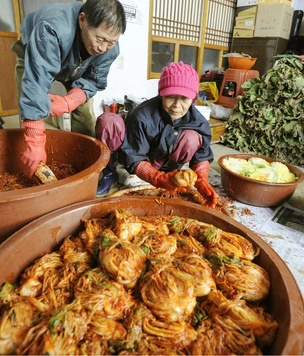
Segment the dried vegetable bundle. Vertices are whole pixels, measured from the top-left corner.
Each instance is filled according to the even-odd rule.
[[[115,211],[107,217],[83,220],[84,228],[77,236],[69,236],[64,239],[58,250],[45,255],[35,261],[21,275],[16,285],[3,284],[0,295],[0,354],[79,355],[212,355],[260,355],[274,340],[278,324],[265,308],[265,299],[269,293],[270,283],[268,273],[252,261],[259,252],[245,237],[223,231],[212,225],[192,219],[175,216],[135,216],[126,211]]]
[[[227,129],[221,138],[222,143],[243,153],[254,153],[270,157],[300,166],[304,166],[304,62],[296,56],[282,55],[273,67],[260,78],[253,78],[242,85],[244,92],[243,96],[239,96],[233,111],[227,122]]]

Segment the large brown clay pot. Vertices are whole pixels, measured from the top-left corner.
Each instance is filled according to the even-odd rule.
[[[43,185],[22,189],[4,192],[0,192],[0,243],[13,233],[26,224],[45,214],[65,206],[95,198],[99,175],[100,171],[107,165],[110,155],[109,149],[100,141],[84,135],[65,131],[53,130],[47,130],[47,134],[46,149],[48,162],[54,161],[64,163],[71,164],[79,173],[69,177],[50,184]],[[22,129],[4,129],[0,131],[0,173],[7,172],[13,174],[19,172],[26,172],[26,168],[22,163],[20,158],[24,151],[25,147],[25,143]]]
[[[227,194],[236,200],[250,205],[264,207],[272,207],[281,205],[290,199],[295,191],[298,185],[304,181],[304,174],[298,167],[276,159],[264,156],[253,154],[231,154],[222,156],[217,160],[221,168],[221,179],[222,185]],[[253,157],[261,158],[270,163],[275,162],[280,162],[286,165],[288,168],[297,178],[296,182],[282,183],[271,183],[249,178],[229,170],[224,164],[224,160],[230,158],[247,160]]]
[[[267,299],[267,310],[272,313],[279,324],[277,335],[274,343],[267,353],[273,355],[302,355],[304,348],[304,306],[302,296],[294,277],[284,262],[268,244],[246,227],[223,214],[196,204],[186,202],[176,199],[164,199],[157,201],[152,197],[120,197],[116,198],[107,198],[100,200],[96,199],[66,207],[46,215],[24,227],[9,238],[0,247],[0,285],[4,282],[14,282],[22,271],[35,259],[53,250],[59,242],[69,235],[73,235],[84,229],[80,222],[82,218],[87,219],[104,216],[116,209],[126,209],[137,216],[171,214],[192,218],[212,224],[226,231],[240,234],[248,239],[256,246],[260,246],[260,254],[254,261],[268,271],[271,279],[271,286],[270,293]]]

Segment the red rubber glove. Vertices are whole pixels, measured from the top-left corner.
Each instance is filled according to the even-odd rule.
[[[67,95],[63,96],[58,95],[54,94],[49,94],[49,98],[52,100],[50,115],[54,117],[58,117],[63,115],[65,113],[69,113],[76,109],[78,106],[85,103],[87,98],[85,92],[81,89],[77,87],[75,87],[68,92]]]
[[[217,202],[217,194],[213,187],[208,183],[208,177],[210,169],[210,166],[209,161],[203,161],[205,162],[200,162],[194,165],[192,168],[196,173],[198,177],[197,182],[196,180],[195,186],[200,194],[204,197],[207,201],[206,205],[211,208],[215,209]]]
[[[166,173],[160,171],[154,167],[153,167],[151,163],[147,161],[141,161],[137,166],[135,170],[136,175],[140,178],[146,181],[154,186],[158,188],[163,188],[169,190],[176,190],[177,187],[169,180],[173,177],[174,177],[177,172],[176,170],[171,172]]]
[[[25,127],[25,131],[24,135],[27,146],[21,158],[22,163],[29,167],[29,176],[31,179],[35,172],[40,162],[46,163],[47,156],[46,154],[45,147],[46,137],[44,120],[24,120],[22,124]]]

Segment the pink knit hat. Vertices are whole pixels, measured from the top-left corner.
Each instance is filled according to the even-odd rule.
[[[162,96],[179,95],[193,99],[197,96],[199,88],[199,80],[198,75],[191,65],[185,64],[181,61],[177,63],[172,62],[167,66],[163,68],[158,85],[159,94]]]

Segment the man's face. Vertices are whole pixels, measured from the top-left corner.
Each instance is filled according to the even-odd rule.
[[[193,101],[193,100],[187,97],[177,95],[174,95],[170,96],[166,96],[162,97],[162,103],[164,110],[168,112],[172,119],[172,120],[176,120],[179,119],[185,115],[189,109]]]
[[[81,31],[81,38],[87,52],[92,56],[96,56],[101,54],[114,47],[115,44],[118,40],[120,36],[116,29],[109,29],[105,27],[102,23],[98,28],[89,27],[84,13],[80,13],[79,18],[79,23]]]

